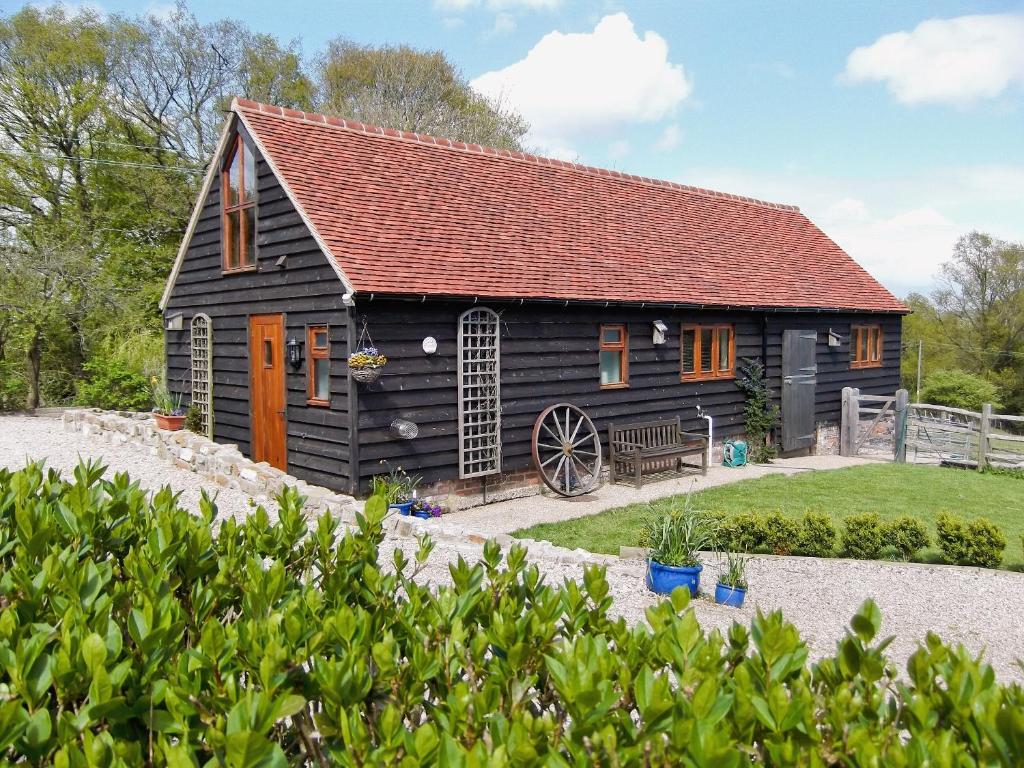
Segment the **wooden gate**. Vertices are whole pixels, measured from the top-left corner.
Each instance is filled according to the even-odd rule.
[[[869,455],[880,458],[890,455],[897,461],[904,461],[906,453],[906,428],[909,409],[909,392],[902,388],[893,395],[871,395],[861,394],[859,388],[845,387],[842,393],[842,412],[840,442],[840,453],[844,456]]]
[[[815,442],[816,357],[817,332],[805,330],[785,330],[783,334],[782,424],[782,451],[788,452],[810,448]]]

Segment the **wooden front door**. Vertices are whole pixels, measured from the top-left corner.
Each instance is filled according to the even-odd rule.
[[[817,335],[815,331],[801,330],[785,330],[783,335],[782,426],[782,450],[786,452],[810,449],[815,443],[816,361],[816,347]]]
[[[283,316],[279,314],[249,316],[249,346],[251,429],[251,452],[253,461],[264,461],[282,470],[287,470],[285,368],[284,329]]]

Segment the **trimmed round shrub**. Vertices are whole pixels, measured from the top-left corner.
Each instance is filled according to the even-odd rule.
[[[801,555],[815,557],[831,557],[834,553],[837,533],[829,515],[820,512],[808,511],[804,515],[800,522],[800,529],[797,539],[796,552]]]
[[[928,547],[931,543],[926,527],[922,521],[912,516],[902,516],[883,524],[883,536],[886,546],[893,546],[901,558],[906,561],[911,560],[919,551]]]
[[[738,552],[756,552],[763,551],[764,543],[764,533],[761,516],[755,513],[748,513],[734,516],[723,516],[719,525],[719,547],[724,550]]]
[[[882,548],[882,526],[881,521],[877,513],[865,513],[848,516],[844,521],[844,529],[842,537],[842,549],[847,556],[858,559],[878,559]]]
[[[978,518],[968,521],[945,512],[937,518],[937,538],[944,560],[949,563],[961,565],[995,568],[1001,564],[1006,542],[1005,536],[1000,528],[986,518]]]
[[[764,516],[760,522],[763,540],[762,546],[767,552],[777,555],[788,555],[793,553],[800,530],[800,522],[784,516],[777,511]]]

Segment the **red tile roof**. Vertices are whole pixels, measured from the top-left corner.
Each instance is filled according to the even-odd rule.
[[[796,208],[514,152],[435,138],[236,99],[232,109],[238,112],[357,293],[435,295],[788,308],[813,308],[903,312],[907,309]]]

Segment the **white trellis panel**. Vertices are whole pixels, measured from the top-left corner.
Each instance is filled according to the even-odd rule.
[[[458,334],[459,440],[460,478],[480,477],[500,472],[501,462],[500,423],[500,344],[499,317],[494,311],[484,308],[474,308],[462,314],[459,319]]]
[[[192,380],[191,393],[191,405],[200,411],[205,434],[212,439],[213,435],[212,350],[213,332],[211,319],[206,314],[200,313],[192,318],[190,327],[191,345],[191,374]]]

